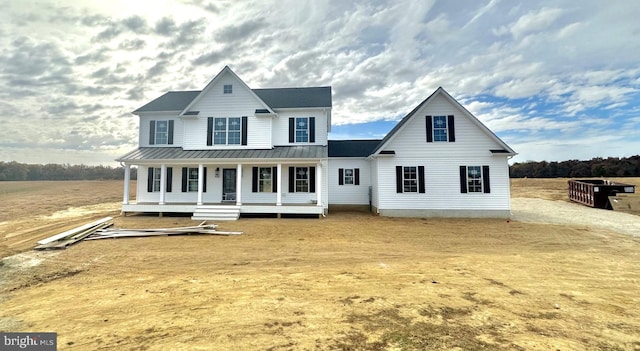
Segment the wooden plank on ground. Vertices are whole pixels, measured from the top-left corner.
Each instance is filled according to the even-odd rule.
[[[50,243],[79,233],[91,228],[107,222],[114,219],[111,217],[106,217],[104,218],[84,225],[52,236],[41,240],[36,243],[43,245]]]

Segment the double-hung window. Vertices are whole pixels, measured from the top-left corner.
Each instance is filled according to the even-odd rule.
[[[447,133],[447,116],[433,116],[433,140],[437,142],[441,141],[448,142]]]
[[[258,192],[273,192],[273,186],[272,167],[260,167],[258,170],[259,179],[258,180]]]
[[[483,193],[482,184],[483,186],[481,166],[467,166],[467,188],[468,192],[479,193]]]
[[[187,191],[190,192],[197,192],[198,190],[198,168],[188,168],[187,173],[188,176],[187,181]]]
[[[344,185],[353,185],[354,183],[354,169],[344,169]]]
[[[307,167],[296,167],[295,170],[295,192],[309,192],[309,168]]]
[[[161,168],[152,168],[153,176],[152,192],[159,192],[161,188]]]
[[[413,192],[418,193],[418,186],[417,167],[411,166],[413,167],[403,167],[403,192],[407,193],[408,192]]]
[[[306,117],[295,117],[295,138],[296,136],[295,142],[300,143],[304,143],[309,142],[309,119]]]
[[[160,121],[156,121],[155,126],[155,144],[168,144],[168,121],[164,120],[165,121],[158,120]]]
[[[237,145],[241,144],[241,117],[231,117],[227,118],[221,117],[223,118],[214,118],[214,134],[213,138],[214,144],[219,145]]]

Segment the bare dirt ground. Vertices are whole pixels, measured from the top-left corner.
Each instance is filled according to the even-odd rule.
[[[513,180],[513,220],[392,219],[353,213],[331,214],[327,219],[245,219],[220,225],[223,230],[244,230],[243,236],[188,236],[85,241],[61,252],[34,252],[14,234],[13,225],[60,223],[60,219],[38,220],[17,213],[0,224],[1,255],[20,253],[0,261],[0,331],[57,331],[59,350],[541,350],[640,350],[640,238],[607,226],[594,225],[590,218],[603,211],[576,205],[570,216],[584,219],[574,224],[536,223],[528,197],[542,198],[533,209],[559,204],[574,206],[566,201],[566,180]],[[168,227],[194,223],[188,218],[133,216],[116,218],[116,227]],[[111,190],[93,185],[93,192],[113,193],[113,203],[93,213],[61,218],[65,226],[76,220],[80,224],[117,211],[122,183],[113,181]],[[34,233],[23,230],[33,243],[62,229],[54,226]],[[81,196],[70,205],[80,212],[97,204]],[[640,216],[625,215],[624,220],[637,226]],[[34,208],[28,212],[38,216],[54,213]],[[5,194],[0,191],[0,204],[7,205]]]

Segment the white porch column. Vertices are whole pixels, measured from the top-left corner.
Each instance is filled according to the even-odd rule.
[[[316,186],[317,202],[317,206],[322,206],[322,164],[318,163],[316,167]]]
[[[276,205],[281,207],[282,203],[282,164],[278,162],[277,167],[277,186]]]
[[[124,169],[124,185],[123,204],[128,206],[129,202],[130,182],[130,166],[129,164],[125,164]]]
[[[199,164],[198,167],[198,190],[197,205],[202,205],[203,203],[203,199],[204,179],[204,168],[203,164]]]
[[[166,177],[166,166],[167,165],[163,164],[161,166],[160,183],[159,204],[160,205],[164,205],[165,203]]]
[[[237,166],[237,170],[236,174],[237,178],[236,181],[236,205],[241,207],[242,203],[242,164],[238,163]]]

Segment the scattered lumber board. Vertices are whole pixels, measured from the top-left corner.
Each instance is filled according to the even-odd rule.
[[[80,226],[70,230],[63,232],[42,240],[38,241],[39,245],[34,248],[38,250],[63,249],[84,239],[97,231],[107,228],[113,224],[113,217],[105,217],[103,219]]]
[[[98,230],[83,239],[85,240],[93,240],[119,238],[132,237],[170,236],[175,235],[196,235],[200,234],[217,235],[240,235],[244,232],[226,231],[220,231],[216,230],[217,225],[204,225],[204,222],[198,226],[188,227],[164,228],[138,229],[112,228]]]

